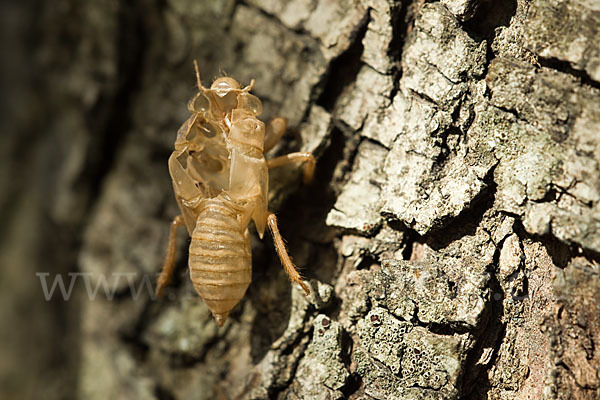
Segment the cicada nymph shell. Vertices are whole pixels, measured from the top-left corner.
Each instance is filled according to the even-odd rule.
[[[261,239],[268,224],[272,232],[276,249],[291,280],[299,284],[308,295],[309,289],[298,273],[288,254],[278,229],[276,217],[268,209],[268,168],[296,162],[304,162],[305,180],[311,180],[316,162],[310,153],[293,153],[267,161],[264,155],[281,137],[286,127],[285,119],[276,118],[266,126],[257,117],[262,113],[262,102],[250,93],[255,81],[243,88],[232,77],[217,78],[208,89],[200,81],[197,64],[195,64],[199,92],[187,103],[191,115],[178,131],[173,152],[168,163],[176,200],[182,213],[173,220],[167,255],[157,286],[157,294],[161,292],[173,272],[175,256],[175,234],[178,226],[185,225],[192,239],[189,249],[189,266],[191,279],[197,292],[209,307],[219,326],[223,325],[228,315],[243,297],[251,281],[251,255],[248,225],[252,219]]]

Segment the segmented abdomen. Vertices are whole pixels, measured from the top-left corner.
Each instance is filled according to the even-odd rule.
[[[208,199],[199,214],[189,250],[189,265],[191,279],[197,292],[208,306],[219,325],[223,325],[230,312],[238,303],[244,295],[251,281],[251,253],[249,236],[247,227],[242,225],[238,219],[236,211],[221,198]]]

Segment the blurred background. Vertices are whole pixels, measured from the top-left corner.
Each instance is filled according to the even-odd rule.
[[[0,5],[1,57],[0,142],[0,278],[0,397],[6,399],[29,398],[65,398],[73,395],[77,354],[77,332],[72,331],[79,314],[75,302],[45,301],[36,272],[45,271],[56,273],[74,270],[76,264],[74,246],[81,236],[81,212],[90,205],[81,200],[76,206],[84,209],[72,211],[79,214],[68,221],[52,218],[58,194],[56,182],[67,150],[65,140],[56,137],[55,114],[60,111],[59,96],[53,97],[51,82],[45,79],[46,71],[40,61],[45,29],[42,2],[29,1],[25,2],[4,2]]]
[[[86,390],[93,394],[97,385],[127,390],[128,377],[121,386],[108,384],[114,376],[102,377],[98,371],[112,370],[115,375],[127,375],[111,365],[113,357],[122,368],[129,368],[131,357],[144,357],[144,345],[136,336],[149,310],[148,293],[132,308],[80,301],[87,296],[82,281],[70,287],[73,273],[97,274],[142,273],[154,277],[164,256],[169,221],[177,213],[166,165],[176,130],[187,117],[186,102],[194,93],[195,79],[191,60],[199,59],[205,84],[226,72],[245,84],[256,77],[258,94],[264,101],[264,120],[285,107],[292,126],[297,126],[306,112],[312,86],[299,79],[317,55],[300,42],[284,50],[267,36],[245,54],[242,44],[250,38],[260,14],[248,19],[246,7],[236,18],[244,23],[233,22],[234,0],[213,2],[144,0],[84,2],[61,0],[52,3],[33,0],[21,2],[2,2],[0,9],[1,49],[0,230],[0,399],[61,399],[88,397],[79,392],[83,378]],[[276,276],[284,293],[291,290],[270,245],[264,257],[260,255],[263,244],[254,243],[258,259],[272,266],[269,275]],[[283,69],[283,60],[271,55],[295,52],[291,71]],[[283,146],[296,151],[301,143],[293,133]],[[59,295],[57,276],[62,277],[68,300]],[[197,298],[187,286],[183,292],[196,307]],[[322,147],[325,130],[310,150]],[[47,300],[44,295],[44,286],[57,292]],[[178,280],[186,282],[183,259]],[[123,397],[138,398],[141,392],[134,390]],[[148,393],[161,397],[159,389],[150,389]],[[201,307],[202,321],[211,321]],[[123,340],[111,347],[111,340],[118,337]],[[119,286],[116,291],[122,295],[127,288]],[[281,227],[290,239],[289,228]],[[99,390],[98,399],[108,395]],[[290,178],[298,183],[298,173]],[[299,186],[292,183],[287,192]],[[89,347],[81,341],[85,335]]]

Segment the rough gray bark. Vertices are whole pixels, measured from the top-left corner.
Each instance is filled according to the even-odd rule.
[[[281,399],[527,399],[599,399],[600,393],[600,4],[593,0],[442,0],[438,1],[346,0],[269,0],[86,2],[66,1],[2,7],[7,55],[3,63],[2,152],[0,317],[4,324],[0,339],[0,398]],[[318,159],[316,180],[306,187],[299,184],[299,171],[293,167],[271,173],[271,202],[295,260],[314,289],[309,298],[290,285],[269,241],[253,240],[253,284],[227,324],[219,330],[192,288],[186,272],[186,241],[182,232],[177,276],[163,301],[151,300],[144,276],[154,280],[164,256],[170,218],[177,214],[166,163],[177,129],[187,117],[186,103],[195,91],[191,59],[198,59],[205,83],[225,73],[244,83],[256,78],[255,93],[264,101],[264,120],[276,115],[288,117],[292,131],[274,153],[311,150]],[[57,274],[84,273],[93,289],[104,277],[117,294],[109,299],[100,292],[92,301],[81,279],[66,303],[57,293],[45,302],[38,272],[49,272],[48,285]],[[142,288],[138,299],[130,290]]]

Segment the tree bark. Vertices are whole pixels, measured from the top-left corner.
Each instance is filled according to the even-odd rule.
[[[600,399],[600,31],[600,5],[592,0],[402,0],[256,0],[234,1],[147,0],[87,2],[67,0],[2,6],[4,31],[2,149],[0,317],[5,322],[0,343],[0,398],[270,399]],[[244,85],[256,79],[255,93],[264,103],[263,121],[279,115],[288,118],[290,131],[269,156],[295,151],[311,151],[318,160],[314,182],[302,186],[298,166],[270,173],[270,207],[276,212],[291,255],[313,290],[308,298],[288,281],[270,241],[253,237],[253,283],[222,329],[192,289],[187,272],[187,236],[179,235],[177,273],[162,300],[152,298],[152,288],[166,251],[170,220],[178,213],[166,164],[178,128],[188,116],[186,104],[196,91],[192,60],[197,59],[205,86],[218,76],[232,76]],[[52,283],[63,279],[66,293]]]

